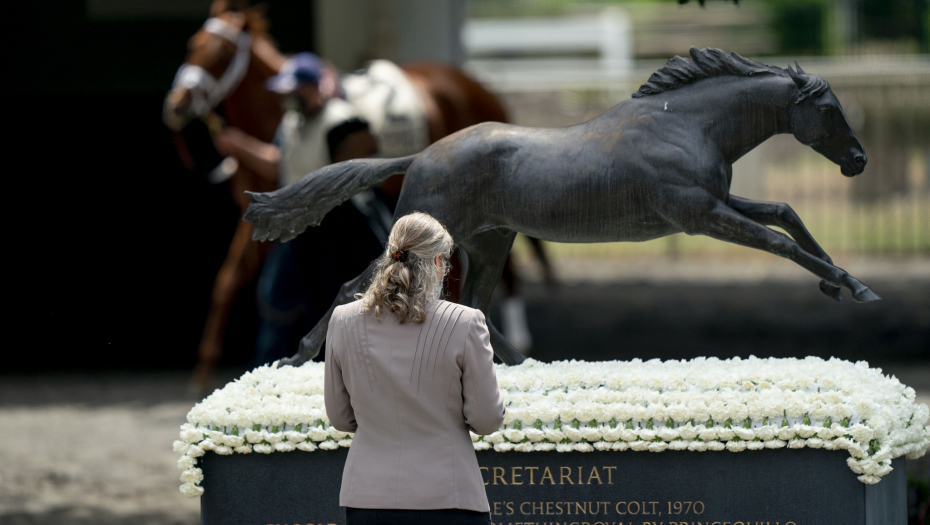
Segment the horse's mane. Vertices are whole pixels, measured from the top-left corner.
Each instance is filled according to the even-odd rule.
[[[774,66],[770,66],[741,56],[735,52],[728,54],[718,49],[708,48],[702,50],[692,47],[690,51],[691,59],[674,56],[666,65],[655,72],[632,96],[636,98],[672,90],[703,79],[727,75],[746,77],[765,74],[789,75],[788,71]],[[803,85],[798,84],[801,92],[797,102],[824,91],[829,87],[824,79],[816,75],[808,75],[798,68],[799,72],[790,76],[800,78]]]

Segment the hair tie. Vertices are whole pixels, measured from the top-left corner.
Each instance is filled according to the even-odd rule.
[[[407,260],[407,253],[403,251],[399,250],[395,251],[391,255],[392,260],[395,261],[406,262]]]

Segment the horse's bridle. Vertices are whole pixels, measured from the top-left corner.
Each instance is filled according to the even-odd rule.
[[[236,48],[235,53],[219,80],[202,67],[185,63],[178,70],[172,84],[172,89],[179,87],[187,89],[191,96],[190,115],[203,116],[212,110],[236,88],[243,78],[248,68],[251,54],[252,37],[248,32],[220,18],[213,17],[206,20],[203,26],[204,31],[220,37],[232,43]]]

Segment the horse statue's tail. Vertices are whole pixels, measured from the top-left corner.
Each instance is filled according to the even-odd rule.
[[[354,195],[369,188],[395,174],[404,173],[417,156],[412,156],[390,159],[356,159],[333,164],[312,172],[289,186],[272,192],[262,193],[245,192],[251,202],[242,219],[254,224],[253,240],[273,240],[290,241],[310,226],[316,226],[330,210],[349,199]]]

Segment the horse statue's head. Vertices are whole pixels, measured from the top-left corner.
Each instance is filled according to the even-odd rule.
[[[820,76],[806,73],[796,62],[796,71],[789,65],[787,71],[798,90],[797,97],[790,110],[789,128],[799,142],[808,145],[828,159],[840,166],[843,175],[850,177],[860,174],[864,170],[867,159],[861,144],[848,122],[842,107],[826,81]]]
[[[199,31],[192,36],[188,43],[189,51],[184,64],[179,69],[163,104],[163,122],[174,131],[180,130],[192,119],[202,117],[208,113],[237,88],[248,70],[252,54],[253,32],[264,33],[264,19],[261,13],[248,5],[230,5],[236,2],[217,0],[211,6],[209,17]]]

